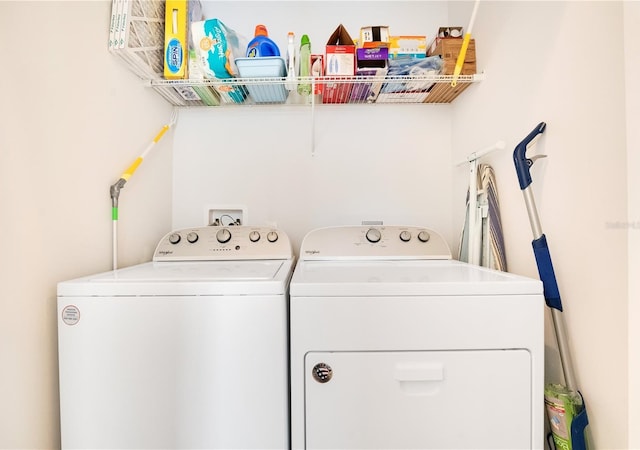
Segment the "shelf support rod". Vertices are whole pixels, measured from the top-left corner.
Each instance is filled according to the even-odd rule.
[[[315,140],[316,142],[315,135],[315,100],[316,84],[315,86],[316,80],[313,76],[311,83],[311,130],[311,156],[315,158]]]

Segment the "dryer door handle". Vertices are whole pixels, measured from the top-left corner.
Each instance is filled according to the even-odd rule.
[[[396,365],[394,373],[394,378],[399,381],[440,381],[444,380],[444,364],[440,362],[417,362],[413,363],[403,363]]]

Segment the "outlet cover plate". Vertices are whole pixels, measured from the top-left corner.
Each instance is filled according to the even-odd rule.
[[[239,225],[248,225],[248,215],[246,206],[240,205],[210,205],[205,208],[205,219],[206,225],[232,226]]]

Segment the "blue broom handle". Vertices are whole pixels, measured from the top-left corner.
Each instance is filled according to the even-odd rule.
[[[523,190],[532,183],[530,172],[530,168],[533,163],[532,160],[527,158],[526,155],[527,146],[540,134],[544,132],[546,125],[545,121],[537,125],[535,129],[524,138],[516,147],[513,154],[514,161],[521,190]]]
[[[543,233],[537,211],[531,187],[532,180],[530,170],[533,160],[526,157],[527,147],[537,136],[545,131],[546,126],[546,122],[540,122],[516,147],[513,154],[514,162],[521,189],[523,193],[533,234],[533,240],[532,244],[540,278],[543,283],[544,295],[547,306],[562,311],[562,304],[555,274],[546,237]]]
[[[576,390],[575,378],[570,360],[568,344],[562,314],[562,303],[560,297],[559,290],[546,237],[543,233],[538,215],[531,184],[530,168],[534,161],[526,157],[526,151],[529,144],[540,134],[544,132],[546,124],[542,121],[536,128],[523,139],[516,147],[513,154],[514,161],[527,209],[533,235],[532,245],[540,278],[543,284],[543,291],[546,304],[550,307],[566,384],[571,389]]]
[[[563,311],[561,298],[547,242],[546,237],[543,233],[538,239],[533,239],[532,244],[540,278],[543,284],[544,295],[547,306],[558,310]]]

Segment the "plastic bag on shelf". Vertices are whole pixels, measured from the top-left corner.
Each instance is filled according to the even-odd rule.
[[[229,28],[219,19],[209,19],[204,21],[194,22],[191,26],[192,39],[197,51],[201,68],[205,78],[222,80],[223,82],[216,90],[226,99],[232,102],[239,103],[243,102],[246,97],[246,90],[241,86],[237,86],[230,82],[238,73],[235,61],[235,56],[243,56],[246,48],[246,39],[233,30]]]
[[[400,79],[395,79],[384,84],[380,93],[427,91],[434,83],[434,81],[421,79],[427,76],[435,76],[441,74],[443,66],[443,60],[438,56],[426,57],[428,58],[403,57],[389,60],[387,78],[397,77]],[[406,79],[401,77],[407,77]]]

